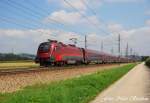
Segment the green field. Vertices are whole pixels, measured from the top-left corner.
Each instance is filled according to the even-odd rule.
[[[40,66],[39,65],[34,63],[33,61],[7,61],[3,62],[0,62],[0,69],[15,69],[20,68],[18,69],[23,68],[32,68]]]
[[[96,73],[67,80],[56,82],[55,82],[48,84],[38,84],[33,86],[27,87],[22,90],[12,93],[0,94],[0,103],[87,103],[91,100],[100,92],[116,81],[120,78],[135,66],[137,64],[129,64],[124,66],[107,70],[106,70]]]

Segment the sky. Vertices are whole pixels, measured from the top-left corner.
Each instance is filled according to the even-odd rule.
[[[77,46],[84,47],[84,40],[85,34],[87,37],[87,43],[88,49],[92,49],[96,50],[101,51],[101,45],[103,41],[103,51],[117,55],[118,51],[118,36],[120,33],[121,39],[121,51],[122,55],[126,55],[125,54],[127,43],[129,46],[129,53],[135,53],[141,55],[150,55],[150,45],[149,47],[150,41],[150,0],[0,0],[0,53],[11,53],[9,52],[17,53],[25,53],[36,54],[38,46],[41,42],[47,41],[47,39],[54,39],[63,42],[67,44],[74,43],[68,39],[73,38],[77,38]]]

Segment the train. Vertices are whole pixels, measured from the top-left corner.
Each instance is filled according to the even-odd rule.
[[[116,56],[106,53],[94,50],[82,48],[76,46],[71,44],[65,44],[61,42],[59,42],[55,40],[50,40],[46,42],[42,42],[39,46],[37,52],[36,59],[35,57],[35,62],[40,64],[40,66],[56,65],[58,66],[72,64],[87,64],[94,63],[98,64],[103,63],[103,64],[110,63],[126,63],[134,61],[130,58],[124,57],[120,57]]]

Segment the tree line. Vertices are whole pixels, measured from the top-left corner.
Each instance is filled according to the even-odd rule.
[[[0,53],[0,61],[11,61],[24,60],[34,60],[35,56],[36,55],[22,53],[22,54],[6,53]]]

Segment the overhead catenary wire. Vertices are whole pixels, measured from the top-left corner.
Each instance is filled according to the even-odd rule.
[[[16,8],[16,9],[24,8],[22,9],[24,11],[27,13],[28,12],[29,15],[29,12],[28,11],[30,11],[30,15],[36,16],[35,15],[38,15],[39,16],[39,13],[37,11],[34,11],[31,9],[23,5],[13,1],[13,2],[11,0],[3,1],[11,6],[13,6],[14,8]],[[55,20],[52,20],[53,19],[47,18],[50,19],[51,21],[53,21],[63,25],[65,25]],[[86,16],[83,16],[87,18],[88,21],[90,20]],[[13,5],[17,5],[17,7]],[[92,24],[95,25],[97,27],[95,24]],[[103,32],[105,32],[104,30]],[[10,4],[13,3],[13,4]],[[7,2],[7,1],[9,1]],[[29,10],[27,11],[27,10]],[[33,11],[31,12],[31,11]],[[40,16],[42,16],[40,15]],[[38,18],[39,18],[39,17]],[[91,21],[90,22],[91,22]]]
[[[34,26],[32,26],[30,25],[28,26],[26,24],[28,24],[28,23],[21,24],[19,20],[16,20],[15,19],[11,17],[12,18],[2,17],[0,19],[3,20],[4,22],[6,22],[6,23],[11,23],[16,25],[20,27],[23,27],[24,29],[32,29],[39,26],[38,24],[39,21],[38,20],[35,20],[35,19],[29,20],[29,19],[25,20],[26,22],[29,22],[32,23],[32,25],[34,25]],[[9,6],[13,6],[15,9],[19,10],[20,12],[23,12],[21,10],[23,10],[24,12],[30,14],[30,15],[33,15],[33,14],[28,13],[29,12],[21,8],[21,7],[20,8],[16,6],[13,5],[11,5],[11,3],[7,3]],[[42,32],[42,31],[38,31],[44,34],[47,34],[45,32]],[[21,21],[22,22],[23,20]],[[5,2],[6,3],[6,2]],[[43,24],[42,25],[43,25]]]
[[[80,12],[80,10],[79,10],[75,7],[68,1],[67,0],[63,0],[63,1],[76,11],[84,18],[88,21],[88,23],[92,24],[96,29],[97,27],[97,30],[106,34],[109,35],[109,33],[105,31],[100,28],[99,27],[99,26],[91,21],[87,16]]]
[[[107,28],[108,25],[102,18],[98,17],[96,11],[89,5],[87,1],[83,0],[79,0],[90,10],[91,13],[97,17],[100,21],[100,22],[104,22],[103,23]],[[113,34],[113,32],[109,30],[112,34]]]
[[[23,10],[24,12],[33,16],[34,18],[36,14],[36,17],[39,19],[41,19],[42,16],[46,14],[48,14],[48,12],[43,9],[39,7],[35,4],[30,1],[27,1],[32,4],[32,7],[39,8],[39,10],[37,11],[35,11],[31,9],[28,7],[24,6],[24,5],[11,0],[6,0],[9,2],[4,1],[9,5],[14,7],[14,8]],[[67,26],[67,24],[63,23],[63,20],[61,20],[61,22],[52,18],[47,18],[47,20],[57,24],[54,25],[58,24],[57,25]],[[40,10],[42,12],[37,12]],[[74,31],[73,31],[73,32],[77,33]],[[69,25],[68,27],[70,27]]]
[[[84,0],[80,0],[91,12],[93,14],[97,17],[97,14],[91,6],[89,6],[88,2]],[[105,22],[102,18],[98,18],[102,23],[103,21],[103,23],[107,28],[108,24],[106,23]],[[113,34],[114,34],[114,31],[113,33],[110,29],[109,31]],[[117,31],[116,33],[119,34]]]
[[[20,26],[24,28],[25,29],[30,30],[34,30],[32,29],[33,27],[32,26],[28,26],[21,24],[9,19],[9,20],[5,18],[0,17],[0,21],[1,19],[3,23],[4,22],[14,24],[20,27]],[[46,33],[42,31],[37,31],[40,32],[43,34],[48,34],[50,33]],[[52,35],[50,36],[56,36],[54,35],[50,34]]]
[[[24,25],[16,22],[12,20],[0,17],[0,21],[1,20],[4,22],[11,23],[16,25],[20,27],[21,26],[28,30],[31,29],[29,30],[34,30],[32,29],[33,27],[31,25],[29,26]],[[45,32],[38,30],[40,31],[36,31],[41,33],[44,34],[51,34],[49,33]],[[83,43],[84,43],[84,41],[76,40]],[[88,44],[91,45],[95,45],[89,42]],[[50,35],[52,36],[56,36],[52,34]]]
[[[11,17],[1,17],[0,15],[1,22],[4,18],[6,21],[12,21],[14,23],[20,24],[29,25],[30,29],[41,28],[41,27],[38,22],[36,22],[33,20],[28,20],[30,19],[26,20],[22,19],[18,19]],[[42,25],[43,28],[45,25]],[[32,24],[32,28],[31,26]]]
[[[25,8],[25,9],[29,9],[29,11],[33,11],[37,15],[38,14],[39,15],[39,13],[37,11],[33,11],[32,9],[29,8],[24,6],[25,6],[16,2],[13,1],[13,2],[11,0],[6,0],[13,3],[14,4],[19,6]],[[58,21],[54,20],[54,22],[57,22],[58,23]],[[51,18],[52,21],[53,21]],[[8,2],[7,3],[8,3]],[[16,7],[15,7],[16,8]],[[86,17],[86,16],[85,17]],[[59,23],[60,23],[60,22]]]
[[[31,22],[35,22],[37,25],[38,23],[37,22],[39,22],[37,18],[41,19],[40,18],[40,16],[42,16],[40,13],[36,12],[31,9],[29,9],[23,5],[19,5],[21,4],[15,2],[15,3],[10,0],[7,0],[10,2],[7,2],[5,1],[6,4],[13,7],[19,11],[22,12],[22,11],[26,13],[27,14],[31,15],[35,17],[36,17],[37,20],[33,19],[32,18]],[[60,22],[55,20],[54,22],[57,22],[55,23],[59,24],[66,25],[61,23]],[[46,27],[42,22],[41,24]],[[79,34],[77,32],[73,31],[73,32]],[[28,21],[27,19],[26,21]],[[35,15],[36,15],[37,16],[35,16]],[[51,20],[51,19],[50,18],[50,20]]]
[[[95,15],[96,15],[98,14],[94,11],[95,10],[91,8],[85,0],[81,0],[81,1],[91,12],[92,13]]]
[[[80,12],[80,10],[79,10],[74,6],[71,4],[72,3],[66,0],[62,0],[76,11],[83,17],[91,24],[95,27],[100,31],[108,35],[110,35],[111,33],[109,33],[99,27],[99,25],[97,25],[90,20],[89,19],[86,15]],[[91,6],[89,6],[88,5],[85,1],[82,1],[82,3],[83,3],[87,6],[88,6],[87,9],[88,7],[92,13],[97,17],[96,11],[95,13],[94,10],[89,7]],[[106,26],[108,25],[102,20],[100,21],[103,21]],[[111,30],[112,33],[113,35],[113,32]]]
[[[16,6],[13,6],[14,7],[18,8],[19,11],[21,9],[21,10],[23,10],[23,12],[26,11],[25,13],[30,14],[30,15],[34,15],[35,16],[36,15],[36,18],[39,18],[40,20],[41,14],[39,12],[36,11],[33,11],[32,9],[29,9],[29,8],[21,4],[21,6],[20,3],[17,3],[17,7]],[[16,2],[14,3],[12,2],[12,0],[7,0],[7,1],[11,1],[12,2],[11,4],[9,3],[9,5],[11,5],[12,6],[12,5],[16,5]],[[59,24],[59,22],[52,21],[56,23]],[[91,23],[93,22],[90,20]],[[30,12],[30,13],[27,13],[27,12]],[[94,24],[95,26],[98,26]],[[21,9],[22,7],[23,9]],[[34,20],[32,22],[36,20]],[[86,17],[86,14],[85,17]],[[61,24],[64,25],[64,24]],[[20,7],[18,8],[18,7]],[[13,4],[12,3],[13,3]],[[19,6],[20,5],[20,6]],[[20,8],[20,9],[19,8]],[[24,10],[23,10],[24,9]],[[44,13],[43,13],[44,14]],[[84,14],[83,14],[84,15]],[[38,17],[37,17],[38,16]],[[37,23],[38,24],[38,23]],[[43,25],[43,24],[42,24]],[[102,31],[102,30],[101,31]]]
[[[88,5],[88,2],[84,0],[81,0],[89,9],[93,15],[94,14],[96,17],[97,15],[97,14],[92,7],[92,5],[91,7],[89,3]],[[98,17],[99,20],[107,27],[109,24],[105,22],[102,18]],[[115,33],[121,36],[121,34],[119,32],[115,31],[113,32],[112,30],[108,30],[113,34]],[[129,53],[126,53],[127,52],[126,49],[130,47],[126,47],[125,50],[125,54],[125,55],[129,55]],[[122,40],[120,42],[124,40],[122,38]],[[128,41],[127,40],[127,42],[128,42]],[[129,46],[129,43],[128,44]],[[115,43],[115,45],[116,45],[116,44]],[[120,46],[121,46],[121,45],[120,44]],[[132,51],[132,50],[131,49],[131,51]],[[121,51],[120,50],[120,52],[121,52]]]
[[[33,7],[38,8],[38,11],[40,11],[44,14],[49,15],[50,13],[46,10],[45,9],[40,7],[34,3],[30,0],[27,1],[28,3],[29,4]],[[57,20],[51,18],[47,18],[51,20],[49,21],[53,20],[57,23],[59,23],[65,26],[68,24],[64,24],[66,23],[61,19],[61,22]]]
[[[30,25],[31,26],[23,25],[11,19],[3,18],[5,17],[0,17],[0,21],[8,23],[14,24],[20,27],[20,26],[24,28],[25,29],[32,29],[34,27]]]
[[[84,0],[80,0],[90,11],[93,15],[94,15],[102,22],[104,22],[102,23],[106,26],[108,26],[108,25],[102,18],[98,17],[96,11],[90,6],[88,2]],[[109,32],[114,33],[112,31]]]
[[[26,18],[26,20],[23,20],[33,24],[33,23],[39,25],[39,24],[42,25],[42,27],[45,26],[43,23],[39,22],[39,19],[38,18],[39,18],[39,16],[38,17],[31,12],[31,11],[28,11],[27,9],[25,9],[23,7],[17,6],[9,2],[7,2],[5,1],[4,3],[6,3],[9,6],[13,7],[13,9],[15,9],[21,13],[23,12],[24,13],[28,14],[28,15],[25,15]],[[35,19],[32,19],[27,17],[28,15],[32,15]],[[11,19],[14,19],[11,17]],[[17,20],[17,23],[19,20]],[[11,12],[13,12],[12,10]],[[16,14],[16,12],[14,12]],[[18,12],[17,12],[18,13]],[[6,17],[7,18],[7,17]],[[36,18],[35,17],[36,17]]]
[[[20,9],[24,12],[28,14],[33,16],[34,18],[36,14],[36,17],[39,19],[41,19],[42,14],[41,16],[42,11],[41,13],[40,13],[36,11],[32,10],[32,9],[27,7],[22,4],[19,3],[15,1],[9,0],[1,0],[4,2],[8,5],[9,5],[17,9]],[[49,20],[60,25],[65,25],[60,22],[56,20],[50,18],[46,18]]]
[[[35,26],[38,26],[36,25],[33,26],[32,24],[32,26],[30,25],[23,24],[19,22],[15,21],[17,20],[14,21],[14,19],[10,19],[2,17],[0,17],[0,21],[14,25],[18,25],[16,26],[21,27],[24,29],[29,30],[36,30],[32,28],[36,27]],[[55,34],[51,34],[47,32],[42,31],[39,29],[40,30],[36,29],[39,31],[36,32],[39,32],[43,34],[47,34],[52,36],[55,37],[56,40],[56,35]],[[60,30],[57,31],[62,32]]]

